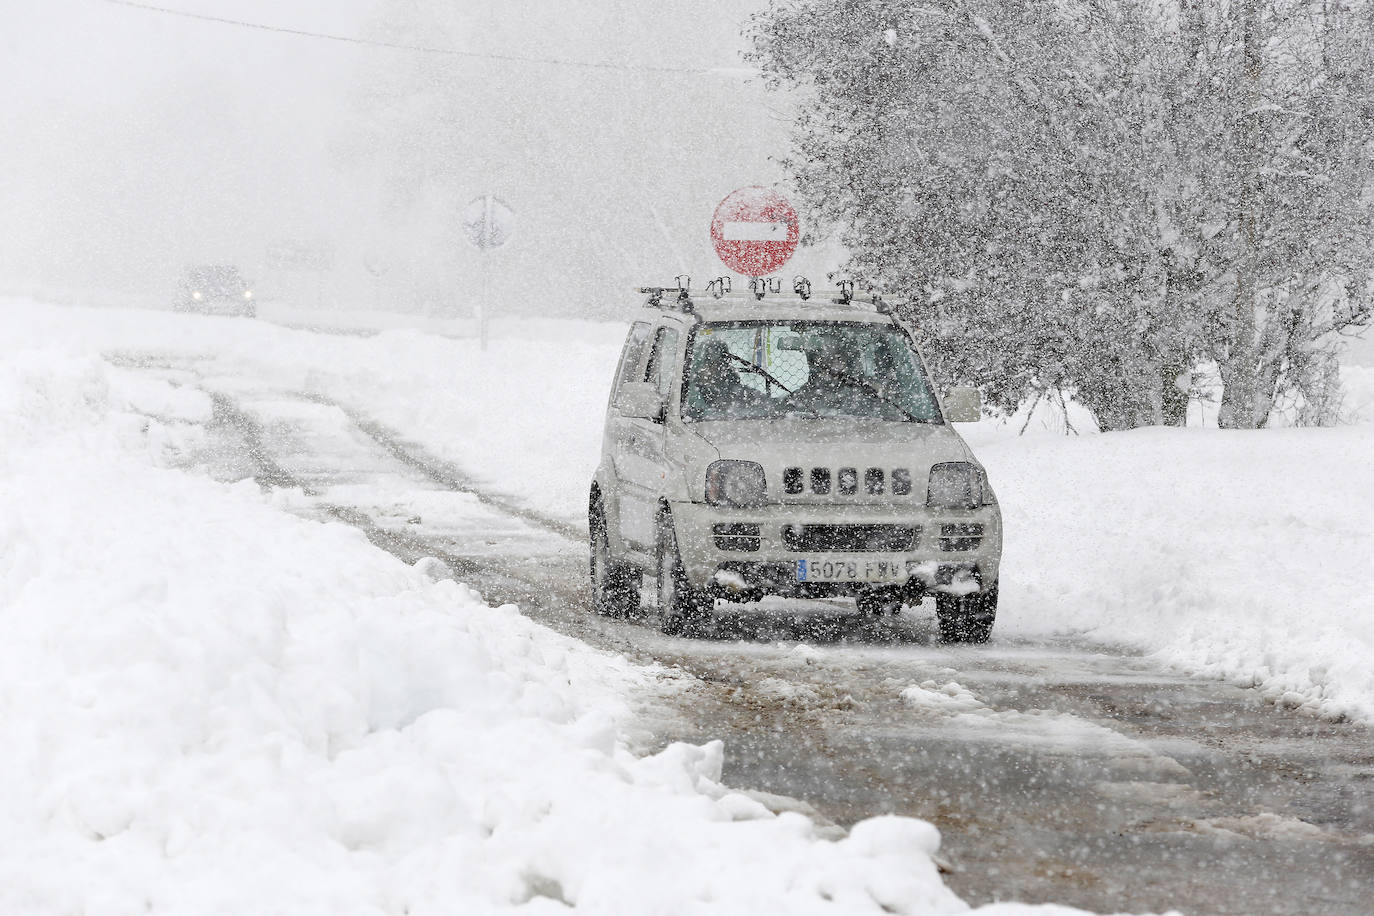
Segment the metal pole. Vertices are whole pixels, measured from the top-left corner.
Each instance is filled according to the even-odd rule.
[[[481,300],[478,307],[478,332],[480,349],[484,351],[487,349],[488,337],[489,272],[489,254],[486,250],[482,250],[479,255],[481,266]]]
[[[485,194],[484,201],[483,223],[481,233],[482,244],[478,246],[481,265],[482,283],[481,302],[479,308],[478,324],[479,346],[482,351],[487,350],[488,338],[489,283],[489,262],[491,245],[495,235],[493,223],[493,198],[491,194]]]

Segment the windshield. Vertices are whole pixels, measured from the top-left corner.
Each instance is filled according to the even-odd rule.
[[[245,285],[235,266],[225,266],[210,266],[195,268],[188,272],[188,283],[192,288],[212,293],[240,293]]]
[[[683,415],[688,420],[780,418],[793,415],[865,418],[904,422],[942,423],[930,385],[905,333],[897,326],[868,323],[785,321],[703,325],[694,335]]]

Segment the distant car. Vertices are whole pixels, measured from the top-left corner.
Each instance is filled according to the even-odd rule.
[[[637,611],[644,573],[656,588],[661,627],[668,633],[691,633],[710,612],[714,598],[753,602],[767,595],[856,598],[861,613],[879,615],[934,593],[940,635],[945,642],[985,642],[996,615],[1002,534],[1001,511],[983,468],[949,422],[977,420],[980,410],[976,389],[953,389],[939,400],[909,331],[879,298],[863,304],[844,291],[839,299],[753,295],[692,299],[685,289],[650,290],[647,313],[632,325],[612,387],[601,462],[590,491],[591,576],[596,609],[619,617]]]
[[[203,265],[188,269],[180,282],[174,308],[178,311],[191,311],[215,314],[239,315],[252,318],[256,316],[256,306],[253,292],[234,265]]]

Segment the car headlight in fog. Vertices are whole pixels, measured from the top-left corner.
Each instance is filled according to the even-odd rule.
[[[707,503],[713,505],[742,508],[761,506],[766,500],[766,483],[763,467],[756,462],[724,459],[712,462],[707,469],[706,477],[705,496]]]
[[[253,297],[253,292],[250,290],[246,290],[243,295],[243,298],[250,301]]]
[[[966,462],[948,462],[934,465],[930,471],[927,502],[928,508],[945,509],[960,509],[975,508],[985,504],[985,497],[982,471],[974,465]]]
[[[197,301],[201,301],[203,297],[201,291],[193,291],[192,296],[193,300]]]

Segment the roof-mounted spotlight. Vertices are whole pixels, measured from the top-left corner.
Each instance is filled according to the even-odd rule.
[[[853,299],[854,284],[852,280],[841,280],[836,283],[839,293],[839,297],[836,301],[840,304],[849,304]]]
[[[758,300],[762,300],[765,294],[770,292],[775,294],[780,293],[782,287],[780,278],[775,277],[771,278],[753,278],[750,282],[750,290]]]
[[[687,275],[680,275],[674,279],[678,285],[673,287],[638,287],[638,292],[648,295],[645,305],[651,308],[663,308],[663,297],[666,292],[676,292],[675,307],[686,314],[695,314],[695,307],[690,295],[689,287],[690,279]]]
[[[808,300],[811,296],[812,292],[812,284],[806,277],[798,275],[793,282],[793,291],[804,301]]]
[[[723,297],[724,294],[730,292],[732,287],[731,278],[727,276],[722,276],[708,282],[707,287],[708,293],[718,299]]]

